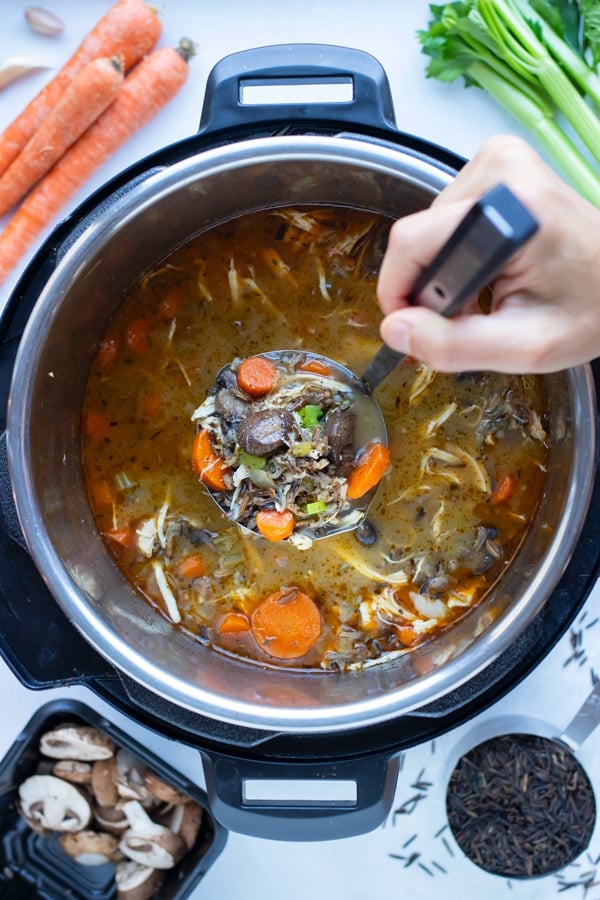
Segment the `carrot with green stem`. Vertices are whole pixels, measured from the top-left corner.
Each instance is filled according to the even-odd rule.
[[[161,23],[154,9],[142,0],[117,0],[84,38],[75,52],[54,77],[50,80],[0,136],[0,174],[4,172],[21,151],[46,117],[58,103],[74,78],[87,64],[97,58],[121,55],[125,73],[147,55],[155,46],[161,34]]]
[[[109,58],[99,58],[86,65],[76,76],[54,108],[50,111],[21,152],[13,161],[0,178],[0,217],[6,213],[21,200],[34,184],[50,170],[52,166],[114,100],[124,81],[123,64],[120,55]]]
[[[25,198],[0,236],[0,284],[4,281],[33,242],[93,173],[129,138],[146,124],[175,96],[186,80],[188,73],[187,61],[194,52],[192,41],[183,38],[178,49],[166,47],[155,50],[143,59],[126,78],[114,101],[65,153]]]

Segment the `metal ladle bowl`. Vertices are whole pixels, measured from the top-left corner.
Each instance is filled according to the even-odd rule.
[[[488,192],[473,206],[431,263],[422,271],[409,296],[409,304],[426,306],[445,316],[451,316],[490,282],[502,266],[537,230],[538,224],[528,210],[505,185],[500,184]],[[361,377],[337,361],[308,351],[273,350],[260,355],[284,365],[292,355],[301,355],[320,360],[352,394],[351,407],[355,410],[357,423],[368,423],[367,434],[364,426],[358,429],[354,446],[357,456],[370,442],[379,441],[387,445],[387,432],[383,415],[373,393],[378,386],[406,356],[383,344]],[[314,541],[364,526],[369,507],[377,492],[376,486],[357,500],[348,502],[342,513],[314,527],[309,522],[301,522],[288,539],[301,548],[309,547]],[[237,521],[229,506],[230,493],[208,487],[211,497],[229,519]],[[216,393],[217,386],[230,366],[225,366],[218,374],[208,395]]]

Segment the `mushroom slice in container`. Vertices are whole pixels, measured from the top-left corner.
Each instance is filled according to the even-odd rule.
[[[144,783],[146,772],[146,764],[126,748],[120,748],[116,754],[116,784],[118,795],[125,800],[136,800],[145,801],[149,799],[151,795]]]
[[[120,900],[148,900],[155,895],[162,882],[164,875],[162,871],[137,863],[131,860],[125,860],[117,864],[115,877],[117,888],[117,895]]]
[[[115,861],[116,856],[121,857],[118,847],[118,838],[111,834],[89,830],[84,830],[79,832],[62,834],[59,838],[59,844],[68,856],[81,865],[90,866],[102,865]]]
[[[34,775],[25,780],[19,787],[19,810],[24,819],[38,831],[40,827],[49,831],[74,832],[86,828],[91,818],[91,807],[83,792],[76,786],[60,778],[50,775]]]
[[[115,756],[105,760],[96,760],[92,766],[91,777],[91,788],[97,803],[101,807],[114,807],[119,799],[119,794],[117,789],[118,769]]]
[[[115,753],[115,745],[111,738],[97,729],[90,726],[75,725],[70,723],[65,723],[43,734],[40,739],[40,752],[51,758],[84,761],[91,761],[110,758]]]
[[[130,826],[123,836],[119,848],[124,855],[138,863],[152,868],[165,869],[173,868],[185,854],[187,849],[186,845],[182,838],[175,834],[168,828],[153,821],[138,801],[128,801],[123,807]]]
[[[99,805],[94,808],[94,819],[98,826],[104,830],[118,834],[122,834],[129,827],[129,823],[124,811],[120,805],[108,806]]]
[[[76,784],[89,784],[92,779],[92,767],[90,763],[73,760],[60,760],[52,767],[52,774],[69,782]]]
[[[188,850],[191,850],[195,843],[200,829],[204,812],[202,807],[196,802],[190,799],[190,802],[176,805],[164,819],[166,825],[177,835],[182,838]]]
[[[144,780],[144,784],[149,793],[156,798],[166,803],[177,805],[189,803],[191,799],[189,795],[181,791],[159,778],[155,773],[148,771],[145,775]]]

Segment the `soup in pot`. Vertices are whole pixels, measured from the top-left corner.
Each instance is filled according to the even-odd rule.
[[[267,665],[336,671],[362,668],[408,652],[448,628],[477,604],[506,570],[526,535],[543,491],[547,446],[543,381],[535,376],[512,376],[486,372],[443,375],[407,358],[376,391],[388,430],[389,463],[365,519],[354,531],[296,545],[274,533],[268,539],[229,520],[213,501],[192,462],[198,425],[194,418],[221,368],[235,360],[278,349],[329,356],[357,373],[362,372],[380,345],[376,281],[391,220],[376,213],[340,207],[267,209],[218,225],[195,237],[143,276],[119,308],[100,345],[89,376],[83,408],[82,453],[86,486],[98,528],[120,571],[142,597],[178,627],[216,650]]]

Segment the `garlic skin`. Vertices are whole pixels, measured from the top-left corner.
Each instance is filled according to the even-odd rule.
[[[9,57],[0,61],[0,90],[2,90],[15,80],[28,74],[33,72],[51,68],[51,67],[37,63],[28,58],[22,57]]]
[[[24,14],[27,23],[31,29],[38,33],[50,36],[54,36],[60,34],[64,29],[64,22],[55,14],[41,7],[33,6],[25,7]]]

